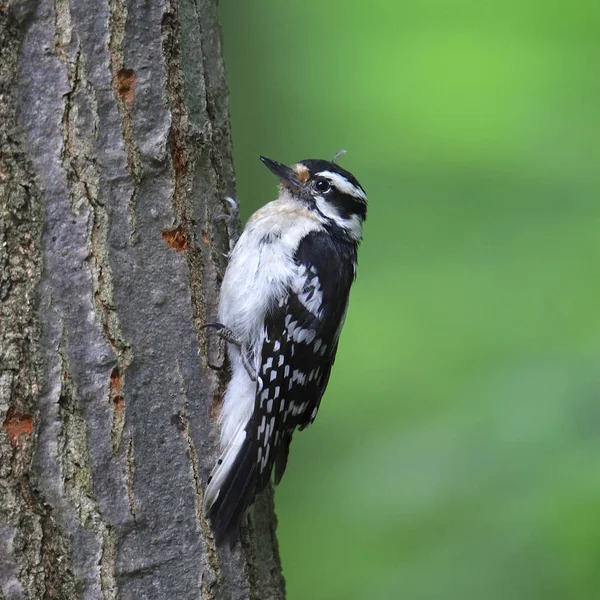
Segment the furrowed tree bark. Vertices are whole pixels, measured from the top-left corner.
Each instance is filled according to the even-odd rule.
[[[223,344],[200,328],[216,316],[217,294],[229,247],[227,224],[213,219],[225,210],[223,196],[234,191],[226,86],[215,0],[16,0],[0,3],[0,557],[0,598],[168,599],[284,598],[284,585],[278,556],[271,490],[260,498],[235,550],[216,549],[202,510],[203,488],[217,455],[218,437],[216,422],[226,375]]]

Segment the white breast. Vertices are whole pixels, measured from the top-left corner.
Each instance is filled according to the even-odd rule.
[[[251,217],[233,252],[222,283],[219,312],[219,320],[229,327],[241,341],[254,350],[258,350],[257,344],[262,344],[265,314],[285,293],[285,289],[296,275],[296,267],[293,258],[301,239],[310,232],[323,228],[320,220],[311,212],[294,203],[280,199],[266,205]]]

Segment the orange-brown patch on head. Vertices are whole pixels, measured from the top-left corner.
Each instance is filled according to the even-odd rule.
[[[303,163],[298,163],[292,167],[295,173],[298,180],[303,183],[307,182],[310,176],[310,173],[308,169]]]

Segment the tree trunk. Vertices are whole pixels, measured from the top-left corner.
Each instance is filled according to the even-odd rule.
[[[16,0],[0,2],[0,424],[0,598],[171,599],[284,598],[284,587],[275,538],[272,493],[269,489],[259,500],[235,550],[216,548],[202,510],[203,488],[217,455],[218,435],[215,421],[226,376],[223,346],[200,327],[216,315],[217,293],[229,246],[227,225],[213,218],[224,211],[222,196],[234,191],[226,88],[215,0]]]

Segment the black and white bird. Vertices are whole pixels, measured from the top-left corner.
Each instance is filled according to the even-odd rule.
[[[285,471],[290,443],[295,429],[303,429],[314,421],[330,375],[347,309],[350,288],[356,276],[357,253],[367,209],[366,193],[354,176],[333,162],[322,160],[304,160],[290,167],[261,156],[262,161],[279,179],[279,197],[252,214],[232,253],[221,287],[218,323],[213,324],[227,342],[231,371],[219,418],[221,429],[221,455],[210,477],[205,494],[205,511],[210,519],[217,542],[235,544],[241,519],[257,494],[267,486],[273,471],[275,484],[279,483]]]

